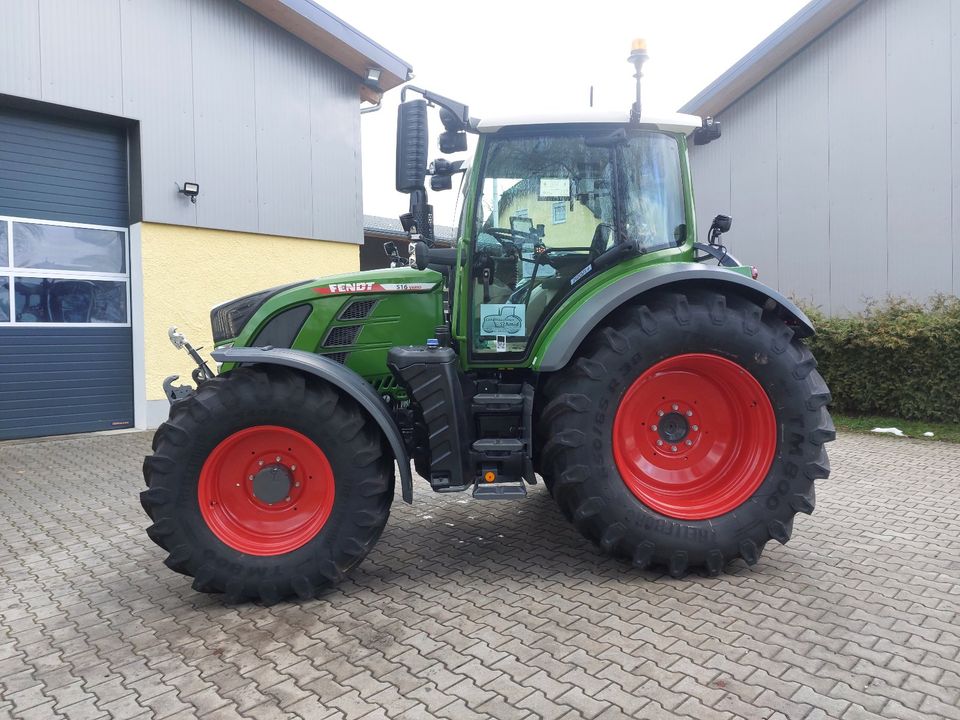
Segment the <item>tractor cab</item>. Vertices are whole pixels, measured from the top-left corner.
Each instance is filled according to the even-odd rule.
[[[431,92],[407,85],[398,113],[396,190],[410,195],[410,211],[400,219],[410,235],[411,265],[423,269],[429,267],[446,272],[452,336],[459,342],[463,364],[523,365],[530,357],[542,332],[570,297],[612,268],[641,257],[644,264],[662,261],[693,261],[697,251],[695,219],[687,153],[687,136],[700,145],[720,136],[720,124],[684,114],[648,115],[641,111],[639,77],[647,54],[641,40],[630,57],[637,70],[637,100],[628,113],[585,111],[565,115],[476,120],[467,106]],[[474,161],[466,182],[457,248],[438,247],[433,238],[433,211],[426,198],[426,176],[433,190],[450,189],[452,176],[464,170],[464,162],[440,158],[428,163],[428,107],[438,107],[445,130],[438,141],[442,152],[465,151],[468,131],[479,135]],[[423,98],[406,100],[407,93],[419,93]],[[503,316],[517,318],[512,323],[501,322]]]
[[[521,361],[550,316],[580,287],[619,263],[642,256],[692,257],[693,217],[691,203],[687,202],[684,132],[700,125],[692,117],[650,121],[632,127],[626,117],[584,115],[555,120],[481,121],[478,126],[481,136],[460,240],[467,284],[457,299],[458,333],[468,339],[469,354],[477,360]],[[523,322],[492,332],[487,319],[504,313],[508,309]]]

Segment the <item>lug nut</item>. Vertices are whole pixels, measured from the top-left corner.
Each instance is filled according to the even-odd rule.
[[[662,439],[658,439],[657,441],[657,445],[660,446],[664,445],[663,444],[663,440]]]
[[[292,470],[290,471],[295,471],[297,469],[296,466],[297,465],[291,465],[290,469]]]
[[[676,411],[680,408],[679,407],[676,403],[672,404],[672,410]]]
[[[290,497],[289,496],[285,498],[285,501],[288,502],[290,501]]]
[[[253,481],[254,479],[254,474],[253,476],[252,474],[248,476],[248,480]]]
[[[691,440],[687,439],[689,440],[686,440],[686,444],[687,446],[691,446],[693,444]]]
[[[263,466],[265,461],[261,460],[258,462],[259,466]]]
[[[688,410],[687,409],[686,414],[688,417],[692,417],[693,413],[692,414],[692,410]]]
[[[295,482],[294,485],[294,487],[300,487],[300,482]]]
[[[677,448],[678,449],[676,445],[672,445],[671,448],[671,449],[673,452],[677,452]]]
[[[241,486],[239,485],[241,484],[237,483],[234,485],[239,488]]]
[[[658,427],[655,423],[654,425],[651,425],[651,430],[653,431],[657,431]]]
[[[660,410],[658,410],[657,413],[657,415],[661,417],[664,415],[664,411]]]
[[[281,458],[280,456],[276,456],[275,460],[278,464],[281,460]]]

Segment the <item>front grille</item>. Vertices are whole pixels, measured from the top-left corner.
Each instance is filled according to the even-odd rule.
[[[335,362],[344,365],[349,353],[345,352],[338,352],[336,353],[329,353],[323,354],[320,356],[329,359]]]
[[[377,299],[359,299],[351,302],[342,310],[338,317],[341,320],[353,320],[364,319],[369,316],[378,301]]]
[[[334,327],[328,333],[326,338],[323,343],[323,347],[340,347],[354,345],[362,329],[361,325],[352,326]]]

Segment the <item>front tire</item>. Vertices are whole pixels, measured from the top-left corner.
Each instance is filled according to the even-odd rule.
[[[339,582],[373,548],[387,521],[394,490],[392,463],[383,450],[379,431],[351,399],[330,385],[284,368],[246,366],[202,384],[194,395],[173,405],[169,420],[158,429],[153,440],[154,454],[144,460],[144,475],[148,489],[141,494],[141,503],[153,522],[147,534],[169,554],[164,563],[171,569],[194,578],[193,588],[200,592],[223,592],[230,602],[252,600],[272,603],[293,595],[307,600]]]
[[[630,558],[638,568],[663,567],[675,578],[695,569],[716,576],[731,561],[739,557],[752,566],[771,537],[784,544],[790,537],[796,512],[811,513],[815,506],[814,480],[828,477],[829,465],[824,445],[836,436],[826,406],[831,398],[810,351],[778,317],[743,298],[701,291],[684,294],[661,294],[617,312],[610,323],[591,334],[571,365],[548,380],[540,415],[541,473],[565,516],[587,537],[609,554]]]

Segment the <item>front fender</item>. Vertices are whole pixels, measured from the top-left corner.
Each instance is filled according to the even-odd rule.
[[[654,289],[674,289],[681,291],[687,287],[709,287],[722,291],[734,292],[751,299],[767,309],[775,310],[793,325],[797,336],[808,337],[815,333],[812,322],[796,304],[778,292],[743,274],[723,267],[696,263],[661,263],[623,277],[600,289],[576,307],[576,311],[569,315],[550,336],[544,349],[537,353],[540,362],[535,361],[535,369],[546,372],[560,370],[568,364],[584,339],[609,314],[625,303]]]
[[[387,439],[399,467],[403,501],[412,504],[412,476],[409,457],[400,431],[386,405],[370,384],[354,371],[327,358],[301,350],[266,347],[236,347],[214,351],[210,354],[218,363],[247,364],[271,364],[294,368],[318,377],[342,390],[352,397],[370,416],[378,425]]]

